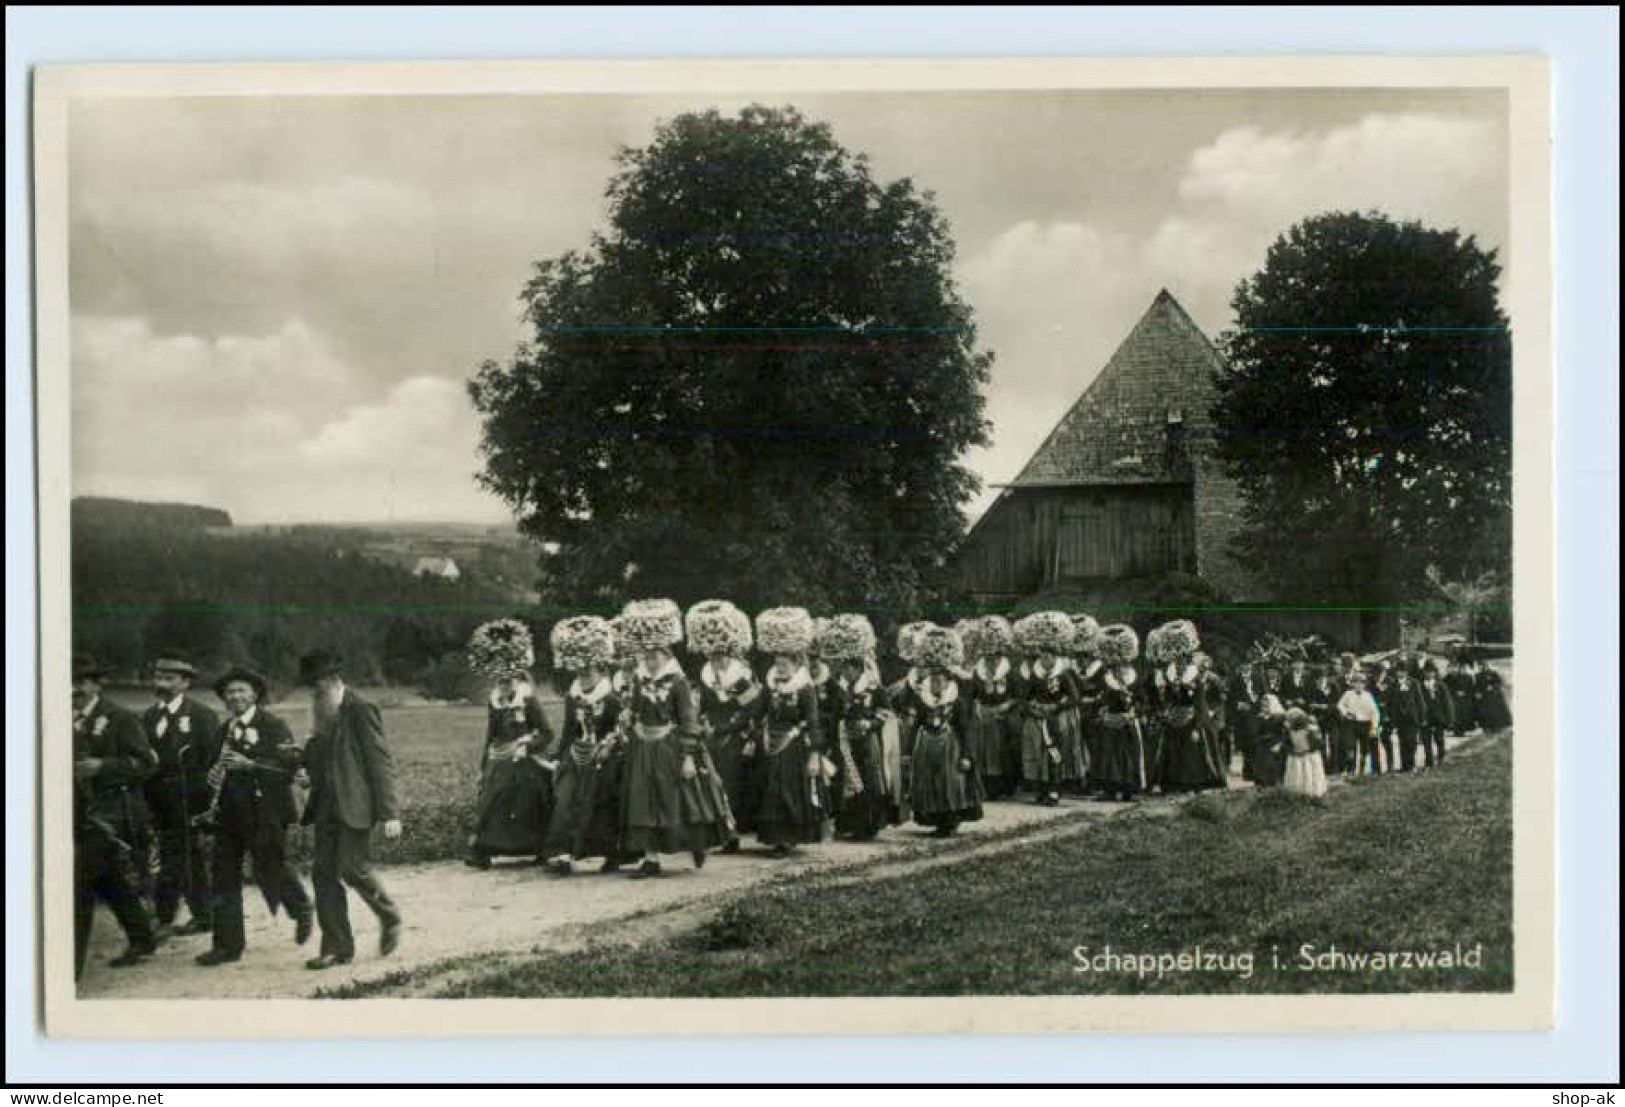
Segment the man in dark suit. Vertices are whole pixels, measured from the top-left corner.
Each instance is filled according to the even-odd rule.
[[[219,782],[209,815],[214,835],[213,946],[195,959],[199,965],[212,966],[240,961],[246,945],[243,903],[243,866],[245,857],[250,860],[255,882],[273,915],[281,906],[295,922],[295,943],[307,942],[314,922],[310,898],[286,857],[286,833],[296,816],[291,782],[302,756],[286,723],[260,706],[269,697],[266,679],[254,670],[236,665],[220,676],[214,687],[230,714],[218,730],[219,762],[211,775]]]
[[[1418,745],[1426,717],[1426,708],[1408,668],[1400,667],[1390,674],[1388,688],[1383,700],[1384,715],[1392,727],[1391,733],[1397,737],[1399,758],[1403,772],[1413,772],[1416,766]]]
[[[1233,743],[1242,753],[1244,779],[1254,780],[1254,756],[1260,721],[1259,709],[1263,690],[1250,659],[1243,659],[1230,684],[1227,711],[1234,737]]]
[[[1421,729],[1426,768],[1432,768],[1442,764],[1445,753],[1445,735],[1454,725],[1454,711],[1450,691],[1439,678],[1437,666],[1431,660],[1424,667],[1418,690],[1423,704],[1424,718]]]
[[[331,650],[316,650],[300,659],[301,680],[312,688],[315,730],[304,757],[312,788],[303,821],[316,827],[312,875],[321,940],[321,954],[306,964],[317,971],[352,961],[355,943],[349,922],[346,886],[355,890],[380,921],[380,954],[389,955],[398,945],[402,923],[400,913],[370,868],[370,835],[374,824],[382,824],[385,839],[396,840],[402,831],[392,763],[378,708],[347,688],[342,676],[343,659]]]
[[[206,933],[212,929],[205,844],[192,822],[207,807],[211,796],[206,777],[218,754],[218,720],[214,712],[188,695],[197,669],[175,650],[165,650],[151,663],[151,682],[156,701],[145,713],[142,720],[147,739],[158,760],[156,772],[145,783],[145,795],[159,843],[159,868],[154,895],[156,921],[161,932],[169,932],[183,897],[191,914],[180,934]]]
[[[128,948],[109,963],[116,969],[136,964],[152,954],[158,945],[154,927],[140,893],[140,882],[134,871],[136,843],[142,842],[150,821],[141,786],[158,765],[138,716],[106,700],[101,693],[108,670],[86,655],[75,655],[72,665],[73,697],[73,787],[75,863],[74,869],[76,978],[82,972],[98,898],[108,906],[124,931]]]
[[[1313,678],[1308,669],[1307,662],[1300,659],[1294,659],[1281,683],[1281,689],[1278,694],[1284,707],[1289,709],[1294,707],[1307,710],[1311,697]]]

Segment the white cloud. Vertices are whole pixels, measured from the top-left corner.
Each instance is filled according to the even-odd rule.
[[[159,335],[142,319],[81,317],[73,324],[74,492],[194,502],[231,509],[243,520],[355,520],[385,518],[503,518],[503,508],[474,485],[478,421],[458,380],[417,376],[393,386],[381,399],[369,398],[364,380],[315,331],[295,320],[268,337]]]
[[[450,436],[467,441],[476,421],[462,386],[444,378],[416,377],[395,385],[381,403],[357,407],[323,426],[315,436],[300,445],[300,456],[314,463],[339,465],[363,463],[383,457],[396,458],[406,464],[416,466],[414,455],[428,442]]]
[[[332,405],[353,402],[361,387],[354,369],[302,320],[289,320],[273,333],[252,336],[226,335],[211,337],[188,334],[158,335],[144,317],[78,315],[73,319],[72,348],[75,403],[101,404],[108,395],[142,400],[137,408],[181,419],[190,416],[229,420],[250,412],[277,412],[291,418],[314,414]]]

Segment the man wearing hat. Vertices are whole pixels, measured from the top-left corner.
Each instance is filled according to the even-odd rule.
[[[1426,767],[1431,769],[1441,764],[1445,753],[1445,734],[1454,725],[1453,705],[1450,693],[1440,679],[1437,665],[1430,659],[1423,667],[1421,680],[1417,688],[1425,710],[1421,734]]]
[[[162,650],[149,666],[155,702],[142,716],[143,728],[159,763],[154,775],[145,782],[145,794],[159,842],[159,868],[154,897],[156,922],[163,932],[173,925],[181,899],[185,899],[191,915],[181,934],[205,933],[212,931],[208,875],[203,842],[191,821],[208,807],[211,793],[206,778],[219,753],[218,719],[215,713],[189,695],[197,669],[176,650]]]
[[[1253,660],[1243,657],[1230,683],[1226,715],[1231,727],[1232,746],[1242,753],[1244,779],[1254,780],[1254,758],[1260,723],[1259,711],[1264,690],[1260,678],[1255,674]]]
[[[1417,748],[1427,722],[1427,707],[1408,667],[1400,666],[1390,674],[1387,691],[1380,704],[1390,725],[1389,733],[1397,738],[1399,766],[1406,772],[1413,772],[1417,764]],[[1384,744],[1388,752],[1390,768],[1394,765],[1394,750],[1391,741]]]
[[[109,964],[120,968],[136,964],[156,951],[157,939],[133,869],[135,845],[142,840],[149,822],[142,786],[158,764],[137,716],[107,700],[100,692],[109,670],[87,655],[75,655],[72,661],[75,930],[76,976],[82,972],[98,898],[108,905],[124,932],[128,948]]]
[[[246,945],[242,876],[245,857],[250,861],[254,879],[272,913],[283,907],[295,923],[295,943],[303,944],[311,935],[313,914],[310,898],[286,857],[286,831],[296,818],[291,782],[302,756],[285,722],[262,707],[268,691],[266,679],[252,669],[235,665],[220,676],[214,687],[229,712],[217,734],[218,761],[212,772],[213,798],[208,814],[214,835],[213,880],[213,945],[195,959],[199,965],[212,966],[240,961]]]
[[[380,921],[380,954],[389,955],[398,945],[402,923],[400,913],[370,868],[370,837],[373,826],[381,823],[387,840],[399,838],[401,827],[392,761],[378,708],[346,687],[342,676],[343,658],[333,651],[322,649],[306,654],[300,661],[301,680],[312,688],[314,733],[303,758],[312,786],[303,821],[316,827],[312,876],[321,940],[321,953],[306,964],[316,971],[351,962],[354,956],[354,939],[349,920],[346,886],[355,890]]]

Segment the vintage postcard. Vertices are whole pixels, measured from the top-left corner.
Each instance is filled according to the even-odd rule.
[[[41,655],[40,905],[46,1030],[76,1038],[1537,1029],[1553,1022],[1550,71],[1541,57],[47,65],[33,74]]]

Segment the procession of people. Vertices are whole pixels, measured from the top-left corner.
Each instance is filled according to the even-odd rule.
[[[700,869],[713,853],[738,854],[749,837],[774,858],[832,839],[863,842],[910,823],[943,838],[984,817],[988,803],[1133,802],[1139,798],[1228,788],[1234,768],[1256,786],[1323,796],[1329,778],[1429,770],[1444,762],[1446,735],[1511,726],[1501,677],[1464,654],[1447,667],[1418,653],[1316,661],[1305,642],[1257,645],[1227,681],[1206,653],[1192,621],[1166,621],[1141,638],[1131,626],[1058,611],[904,624],[897,632],[895,680],[883,680],[875,628],[862,613],[816,618],[800,606],[769,607],[753,619],[731,602],[709,599],[684,612],[670,599],[634,600],[613,618],[582,614],[557,621],[549,636],[555,674],[565,681],[562,725],[555,731],[538,690],[536,650],[526,623],[506,618],[480,625],[467,645],[467,663],[491,685],[465,862],[480,870],[513,856],[571,877],[586,863],[641,879],[660,877],[673,857]],[[383,956],[399,944],[403,917],[369,863],[374,828],[392,840],[402,834],[401,805],[380,709],[345,685],[343,657],[320,649],[300,659],[301,680],[311,690],[312,730],[302,744],[270,709],[268,680],[247,666],[230,666],[213,684],[224,718],[191,696],[198,670],[176,650],[161,651],[149,665],[155,703],[139,717],[102,695],[107,669],[80,655],[73,665],[76,967],[82,972],[96,902],[108,905],[128,944],[111,966],[139,964],[171,935],[211,934],[199,966],[229,964],[245,954],[243,864],[272,915],[286,914],[296,945],[321,932],[314,971],[348,963],[357,954],[347,907],[351,889],[377,917]],[[309,892],[288,858],[288,831],[295,822],[315,827]]]
[[[391,954],[399,943],[403,918],[369,864],[374,827],[393,840],[403,832],[393,764],[379,708],[345,685],[343,656],[319,649],[300,658],[300,675],[311,694],[312,732],[301,744],[284,721],[266,709],[270,682],[247,666],[230,666],[212,686],[227,712],[223,721],[188,694],[198,669],[177,650],[164,650],[149,665],[156,704],[140,717],[120,706],[102,692],[110,670],[86,654],[72,660],[75,974],[83,974],[97,902],[106,904],[123,931],[127,948],[108,963],[120,969],[148,960],[169,937],[210,933],[212,945],[193,960],[207,968],[241,960],[247,945],[242,884],[245,862],[271,915],[284,912],[293,923],[292,942],[303,946],[320,929],[320,951],[305,966],[318,971],[351,962],[356,952],[348,915],[348,891],[354,890],[380,920],[380,954]],[[309,891],[288,858],[288,831],[296,821],[315,828]],[[191,912],[186,925],[174,926],[182,900]],[[157,845],[157,880],[149,881],[152,846]],[[296,789],[307,794],[300,814]]]

